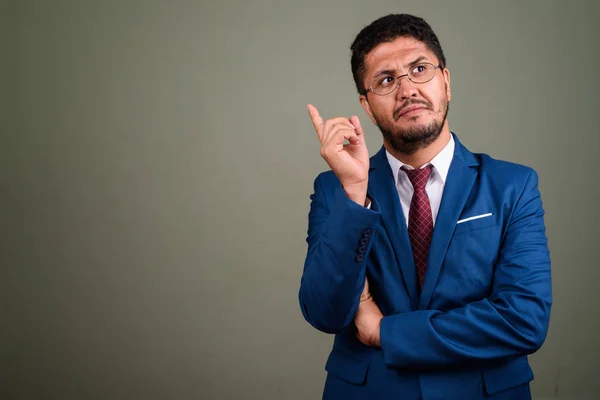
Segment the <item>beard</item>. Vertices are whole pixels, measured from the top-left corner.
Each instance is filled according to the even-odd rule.
[[[415,125],[404,129],[394,126],[391,122],[382,120],[376,114],[374,117],[385,141],[395,150],[403,154],[409,155],[413,154],[420,149],[428,146],[438,138],[442,130],[448,114],[449,108],[449,102],[445,99],[440,99],[439,105],[439,109],[444,111],[442,119],[434,119],[428,124]],[[432,109],[431,104],[421,101],[410,101],[404,103],[398,109],[393,112],[394,120],[397,120],[402,109],[412,104],[422,104],[426,106],[428,110]],[[412,117],[413,122],[420,117]]]

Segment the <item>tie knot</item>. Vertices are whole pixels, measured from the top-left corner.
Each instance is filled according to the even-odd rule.
[[[429,165],[424,168],[418,169],[407,169],[403,166],[402,169],[407,175],[410,181],[413,186],[415,191],[424,191],[431,172],[431,165]]]

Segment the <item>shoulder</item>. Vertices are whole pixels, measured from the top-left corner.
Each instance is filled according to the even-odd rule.
[[[516,179],[525,179],[536,172],[532,167],[525,165],[503,160],[496,159],[485,153],[473,153],[474,157],[478,160],[480,172],[484,174],[492,175],[497,179],[504,179],[509,181],[513,181]]]
[[[494,191],[508,197],[519,198],[526,192],[537,191],[538,181],[538,175],[535,169],[526,165],[494,158],[487,154],[483,153],[472,153],[479,163],[479,175],[480,182],[486,182],[487,186]]]
[[[457,136],[454,135],[456,146],[454,156],[460,159],[468,166],[477,166],[478,171],[482,178],[488,177],[495,182],[509,184],[527,180],[532,176],[537,177],[536,171],[531,167],[526,165],[508,161],[495,158],[486,153],[482,153],[472,152],[459,141]]]

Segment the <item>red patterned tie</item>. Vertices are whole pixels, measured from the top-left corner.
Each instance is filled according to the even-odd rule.
[[[408,231],[411,242],[420,287],[423,286],[425,275],[429,249],[433,231],[433,221],[431,207],[429,199],[425,189],[429,177],[431,172],[431,165],[424,168],[408,170],[403,168],[414,188],[414,193],[411,200],[409,211]]]

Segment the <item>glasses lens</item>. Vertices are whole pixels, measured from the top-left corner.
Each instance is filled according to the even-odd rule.
[[[410,71],[409,76],[412,81],[416,83],[423,83],[427,82],[432,79],[435,74],[436,69],[434,65],[429,63],[421,63],[423,64],[418,64],[413,67]]]
[[[381,95],[385,95],[391,93],[395,89],[396,85],[396,77],[392,75],[383,75],[374,79],[371,85],[372,91],[376,94]]]
[[[414,83],[425,83],[431,80],[435,76],[436,68],[432,63],[422,63],[414,65],[408,74],[409,79]],[[386,95],[394,91],[398,83],[399,78],[394,75],[383,75],[374,79],[371,84],[371,91],[378,95]]]

